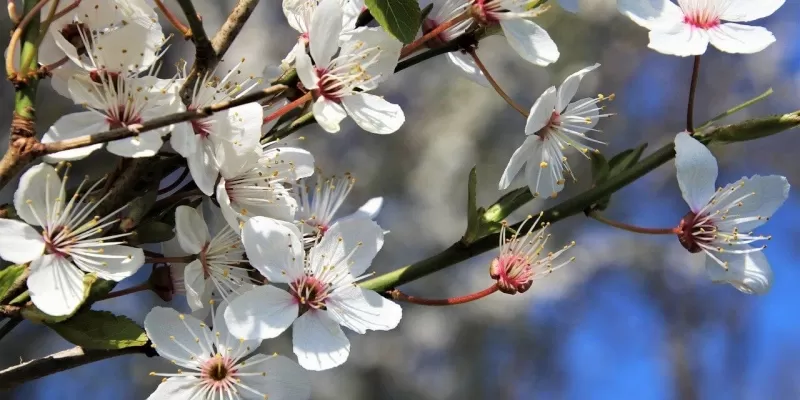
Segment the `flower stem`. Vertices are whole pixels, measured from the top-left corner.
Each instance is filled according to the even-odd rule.
[[[681,231],[677,228],[645,228],[627,224],[611,220],[595,212],[591,212],[588,216],[600,222],[613,227],[631,232],[645,234],[677,234]]]
[[[8,0],[7,10],[8,12],[9,17],[13,24],[17,25],[20,21],[20,17],[18,13],[17,12],[16,6],[14,0]]]
[[[111,292],[100,298],[97,300],[105,300],[113,298],[119,297],[138,292],[150,290],[151,287],[149,282],[144,282],[144,283],[131,287]]]
[[[528,112],[523,108],[515,102],[511,98],[500,86],[491,75],[488,70],[482,62],[478,56],[474,48],[472,48],[467,51],[469,55],[473,58],[476,64],[491,85],[498,94],[513,108],[526,118],[528,117]]]
[[[443,33],[444,31],[471,17],[468,12],[459,15],[448,21],[444,22],[411,43],[402,48],[399,59],[402,59],[410,55],[416,51],[427,42]]]
[[[173,27],[177,30],[186,38],[190,37],[192,31],[180,21],[175,14],[170,11],[164,4],[161,0],[155,0],[156,5],[162,13],[167,19]]]
[[[697,86],[699,74],[701,56],[697,54],[694,59],[693,69],[690,86],[689,97],[687,109],[687,131],[694,134],[694,127],[693,114],[695,99],[695,94]]]
[[[299,98],[291,102],[280,108],[268,116],[264,117],[263,122],[265,124],[270,122],[305,104],[313,99],[313,96],[311,90]]]
[[[496,283],[491,286],[481,291],[469,295],[443,299],[427,299],[408,295],[397,289],[392,290],[388,292],[394,300],[407,302],[415,304],[433,306],[445,306],[469,303],[470,302],[486,297],[491,294],[496,292],[499,288]]]
[[[66,15],[68,13],[77,8],[80,4],[82,0],[74,0],[72,3],[63,9],[57,12],[54,16],[53,21],[55,21]]]
[[[40,0],[34,4],[33,0],[30,0],[24,3],[26,14],[13,32],[10,39],[8,47],[8,53],[6,59],[6,70],[8,76],[14,76],[15,79],[24,77],[31,65],[20,64],[18,73],[14,65],[17,44],[22,38],[24,33],[29,40],[22,44],[21,59],[27,59],[28,63],[33,63],[38,52],[35,42],[39,32],[39,12],[49,0]],[[26,28],[30,25],[32,29],[28,32]]]

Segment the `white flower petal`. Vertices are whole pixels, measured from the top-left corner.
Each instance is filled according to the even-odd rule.
[[[474,82],[486,87],[490,87],[490,84],[482,72],[477,66],[473,58],[465,53],[458,51],[447,53],[447,57],[450,62],[464,73],[466,77]]]
[[[178,206],[175,211],[175,232],[182,249],[190,254],[199,254],[203,248],[210,240],[208,228],[202,216],[194,208],[187,206]]]
[[[203,350],[203,344],[207,344],[203,330],[207,329],[201,321],[190,315],[180,314],[172,308],[155,307],[147,315],[144,321],[144,327],[148,337],[153,343],[158,354],[168,360],[173,361],[178,365],[189,368],[196,368],[200,362],[197,358],[201,356],[210,356],[209,352]]]
[[[556,45],[545,30],[535,23],[528,19],[504,19],[500,20],[500,24],[510,46],[524,59],[536,65],[542,66],[546,66],[557,61],[560,55]]]
[[[553,150],[548,147],[553,145],[547,141],[538,140],[531,150],[533,157],[528,161],[525,171],[525,178],[531,191],[535,196],[540,195],[554,197],[564,189],[564,179],[563,172],[560,167],[562,162],[559,156],[553,153]]]
[[[269,400],[307,400],[311,394],[311,384],[308,372],[293,361],[285,357],[276,355],[268,356],[261,354],[257,354],[246,360],[245,364],[238,367],[238,371],[245,374],[253,374],[253,376],[245,376],[241,378],[243,384],[265,394]],[[256,375],[260,372],[266,373],[262,375]],[[240,393],[245,393],[244,389]]]
[[[706,269],[709,276],[714,283],[728,283],[744,293],[749,294],[765,294],[770,290],[773,279],[773,273],[765,255],[760,251],[756,251],[743,254],[735,254],[727,252],[719,253],[714,254],[723,262],[727,262],[727,270],[711,257],[707,257],[706,264]],[[744,250],[750,248],[747,246],[741,246],[738,250]]]
[[[347,218],[334,223],[315,247],[309,251],[309,264],[316,269],[331,265],[337,265],[350,256],[347,263],[350,267],[350,272],[357,277],[361,275],[368,269],[376,255],[384,243],[383,230],[377,223],[367,218]]]
[[[42,143],[50,143],[98,133],[108,130],[108,124],[95,112],[88,111],[64,115],[56,121],[42,137]],[[48,162],[69,161],[82,159],[102,147],[102,142],[79,148],[46,155],[44,159]]]
[[[295,55],[296,60],[295,64],[296,70],[301,81],[307,89],[316,89],[318,86],[319,77],[316,72],[315,67],[311,59],[305,51],[305,46],[296,46]]]
[[[510,186],[514,178],[519,172],[523,166],[530,158],[534,156],[533,152],[536,146],[536,142],[542,141],[537,135],[532,135],[527,137],[521,146],[515,150],[501,177],[498,187],[499,190],[505,190]]]
[[[650,41],[648,47],[664,54],[686,57],[686,56],[701,55],[705,53],[710,40],[708,31],[694,28],[689,24],[681,23],[668,30],[658,31],[651,31],[649,35]]]
[[[680,7],[669,0],[617,0],[617,5],[620,12],[641,26],[650,30],[659,29],[667,29],[683,21],[684,14]]]
[[[314,12],[309,30],[310,51],[316,65],[322,68],[325,68],[339,49],[339,37],[342,31],[343,25],[343,11],[340,4],[337,0],[322,0],[319,4]]]
[[[741,217],[759,217],[759,219],[742,223],[735,223],[736,218],[731,217],[720,222],[720,228],[730,221],[732,230],[735,225],[740,232],[749,232],[764,224],[785,201],[789,196],[790,185],[785,177],[773,175],[764,177],[756,175],[749,178],[744,178],[740,181],[735,182],[726,186],[723,191],[731,190],[734,186],[738,186],[740,182],[744,182],[743,186],[737,189],[734,197],[752,194],[741,200],[741,206],[735,208],[731,211]]]
[[[87,272],[93,272],[103,279],[119,281],[133,275],[144,264],[145,258],[143,250],[139,248],[121,245],[111,245],[102,247],[102,253],[95,253],[96,249],[90,249],[85,252],[76,249],[72,251],[82,254],[76,254],[88,260],[82,260],[76,257],[73,260],[77,266]]]
[[[291,147],[280,147],[267,150],[259,161],[268,171],[270,175],[277,173],[278,177],[285,177],[289,182],[307,177],[313,175],[315,167],[315,161],[313,155],[308,151],[303,149]]]
[[[686,132],[680,132],[675,139],[675,148],[676,154],[675,163],[677,171],[677,179],[684,199],[692,211],[697,212],[707,205],[716,192],[715,188],[718,172],[718,168],[716,160],[708,148],[692,137]]]
[[[400,106],[389,102],[378,96],[366,93],[354,93],[353,95],[342,97],[342,103],[348,115],[363,129],[369,132],[379,134],[390,134],[397,131],[402,126],[405,121],[405,116]]]
[[[210,196],[214,191],[214,186],[219,175],[219,168],[214,156],[213,151],[210,147],[212,143],[203,143],[201,142],[195,152],[186,157],[189,170],[193,180],[199,189],[205,194]]]
[[[547,126],[552,116],[558,101],[557,89],[553,86],[545,91],[536,101],[531,108],[526,124],[525,131],[525,135],[532,135],[536,133],[546,126]]]
[[[727,2],[726,7],[721,16],[722,20],[737,22],[748,22],[767,17],[775,13],[778,9],[784,5],[785,0],[760,0],[756,1],[750,0],[732,0]]]
[[[109,152],[124,157],[135,158],[150,157],[156,154],[163,144],[161,132],[155,131],[145,132],[133,137],[113,141],[108,143],[106,147]]]
[[[558,90],[556,109],[559,113],[563,113],[566,109],[577,92],[582,78],[588,73],[601,66],[598,62],[594,65],[584,68],[577,72],[572,74],[566,78]]]
[[[51,316],[62,316],[72,314],[83,300],[84,294],[83,273],[64,257],[49,254],[33,260],[30,265],[30,274],[27,283],[31,299],[38,309]]]
[[[205,305],[203,301],[206,284],[202,263],[200,260],[195,260],[188,264],[187,264],[184,270],[184,282],[188,304],[192,310],[202,309]]]
[[[14,194],[14,204],[16,212],[21,219],[30,225],[39,226],[46,223],[48,216],[47,210],[55,204],[55,199],[59,197],[61,189],[62,182],[55,169],[51,166],[45,163],[41,163],[30,168],[21,176],[18,187]]]
[[[315,118],[319,125],[325,130],[330,133],[339,133],[341,121],[345,119],[347,115],[347,113],[343,107],[339,104],[320,96],[313,105],[312,110]]]
[[[262,125],[264,116],[264,109],[259,103],[250,103],[236,107],[230,110],[224,115],[228,120],[226,125],[230,128],[231,132],[219,132],[214,138],[229,141],[233,144],[233,148],[237,155],[240,155],[262,149],[260,143]]]
[[[329,300],[328,315],[342,325],[358,333],[363,334],[368,330],[376,330],[387,331],[396,328],[402,317],[402,308],[396,303],[383,297],[376,292],[358,287],[350,287],[335,291]]]
[[[350,350],[350,343],[337,322],[332,319],[323,311],[309,311],[295,321],[293,329],[293,350],[298,358],[298,363],[307,370],[318,371],[326,370],[341,365],[347,360]]]
[[[345,55],[356,55],[362,53],[365,49],[374,48],[380,48],[380,53],[375,61],[366,64],[362,64],[363,71],[369,76],[374,78],[358,84],[358,87],[366,91],[372,90],[376,88],[378,84],[388,79],[392,76],[397,65],[402,47],[402,43],[393,37],[380,27],[362,27],[353,31],[347,39],[339,38],[344,41],[341,46],[340,56]]]
[[[5,219],[0,219],[0,258],[15,264],[24,264],[42,256],[45,248],[45,244],[41,234],[29,225],[17,220]]]
[[[750,54],[759,52],[765,49],[777,40],[775,37],[768,29],[762,27],[745,25],[733,23],[725,23],[708,31],[710,38],[710,43],[718,49],[724,52]]]
[[[154,392],[146,400],[191,400],[196,399],[198,394],[202,391],[203,383],[198,377],[171,377],[161,382]]]
[[[286,330],[298,317],[299,307],[293,296],[287,292],[270,285],[256,287],[232,300],[224,313],[224,317],[227,327],[231,333],[237,337],[248,339],[268,339],[276,337]]]
[[[375,197],[370,199],[364,204],[355,212],[347,217],[367,218],[373,220],[378,216],[383,205],[384,200],[383,197]]]
[[[203,139],[200,135],[195,134],[194,130],[189,122],[176,124],[174,127],[170,139],[170,144],[177,153],[184,157],[188,157],[197,151]]]
[[[214,316],[213,327],[214,335],[217,336],[221,347],[225,349],[223,354],[230,354],[233,356],[241,358],[256,351],[261,344],[262,340],[258,338],[247,340],[244,337],[236,335],[229,330],[225,317],[227,310],[230,306],[230,302],[241,296],[242,294],[250,292],[255,287],[251,286],[240,293],[232,293],[228,298],[228,302],[222,302],[217,308]]]
[[[304,256],[301,232],[292,224],[284,224],[274,219],[265,217],[256,217],[249,219],[242,230],[242,242],[251,265],[264,275],[271,282],[287,283],[302,274]]]

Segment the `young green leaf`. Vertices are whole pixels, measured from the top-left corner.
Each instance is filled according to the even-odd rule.
[[[145,331],[138,325],[127,317],[115,315],[107,311],[86,310],[77,314],[68,320],[58,324],[48,324],[48,326],[69,342],[87,349],[93,349],[112,350],[145,345],[148,340]]]
[[[372,15],[385,30],[402,42],[407,44],[412,42],[415,38],[419,28],[421,12],[418,0],[366,0],[366,5]]]
[[[14,286],[18,279],[23,278],[26,269],[25,265],[11,265],[6,268],[0,271],[0,300],[4,301],[8,300],[7,298],[10,294],[6,292]]]

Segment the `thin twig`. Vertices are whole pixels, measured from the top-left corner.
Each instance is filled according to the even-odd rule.
[[[394,300],[421,305],[434,306],[446,306],[463,304],[478,300],[496,292],[500,289],[496,283],[491,286],[478,292],[468,295],[450,298],[440,299],[430,299],[407,295],[399,290],[395,289],[388,292],[388,293]]]
[[[82,0],[74,0],[71,4],[60,11],[57,12],[54,17],[54,21],[59,19],[64,16],[68,13],[75,9],[81,4]]]
[[[678,228],[646,228],[615,221],[607,218],[596,212],[591,212],[588,216],[602,223],[615,228],[631,232],[643,234],[661,235],[662,234],[678,234],[681,230]]]
[[[17,73],[15,66],[14,67],[17,43],[19,42],[26,28],[34,18],[39,18],[39,12],[49,0],[39,0],[39,2],[30,9],[23,18],[12,34],[9,43],[6,58],[6,68],[8,76],[14,76],[18,78],[24,76],[29,66],[20,64],[20,68]],[[28,60],[29,64],[32,60]],[[38,30],[36,34],[38,37]]]
[[[514,101],[502,88],[496,81],[489,72],[478,56],[474,48],[470,48],[467,52],[472,57],[476,64],[487,80],[501,98],[524,117],[528,118],[528,112]]]
[[[700,65],[701,56],[697,54],[694,58],[693,68],[690,86],[688,103],[687,110],[687,131],[693,133],[695,132],[694,126],[693,115],[694,111],[695,95],[698,81]]]
[[[20,17],[16,9],[15,0],[8,0],[7,10],[8,12],[9,18],[12,22],[14,25],[18,25],[20,22]]]
[[[156,5],[162,13],[167,19],[173,27],[177,30],[188,40],[192,36],[192,30],[183,24],[172,11],[167,8],[164,4],[162,0],[154,0]],[[179,1],[183,9],[183,1]],[[193,7],[190,0],[188,5]],[[205,32],[203,32],[203,36],[205,37]],[[194,13],[195,17],[196,19],[196,13]],[[202,25],[200,25],[201,29],[202,31]]]
[[[470,14],[466,12],[438,25],[438,26],[411,43],[403,47],[399,58],[402,59],[412,54],[429,41],[440,35],[445,31],[462,22],[470,18]]]

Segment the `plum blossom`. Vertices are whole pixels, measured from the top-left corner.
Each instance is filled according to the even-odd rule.
[[[170,142],[174,150],[186,158],[191,175],[200,190],[207,195],[213,195],[220,168],[220,159],[226,157],[218,154],[225,151],[232,152],[226,158],[234,158],[248,152],[260,150],[261,129],[263,117],[263,107],[256,103],[248,103],[231,109],[216,113],[210,116],[175,125]],[[192,91],[190,103],[186,106],[186,110],[195,110],[220,102],[232,100],[246,93],[259,82],[256,78],[250,77],[238,82],[241,62],[220,79],[209,73],[204,78],[196,81]]]
[[[431,3],[435,6],[422,24],[423,33],[427,33],[433,30],[437,27],[458,17],[469,10],[470,3],[464,0],[436,0]],[[471,56],[462,51],[456,51],[446,53],[447,60],[464,73],[466,77],[481,85],[488,87],[489,83]],[[474,21],[467,19],[456,24],[445,30],[435,38],[429,41],[431,45],[438,46],[455,39],[461,36],[474,26]]]
[[[343,11],[336,0],[322,0],[313,15],[310,28],[310,58],[303,48],[296,51],[296,69],[302,84],[313,93],[316,99],[312,109],[316,120],[322,128],[334,134],[340,130],[340,122],[349,116],[365,131],[380,134],[389,134],[398,130],[406,120],[402,110],[398,105],[387,102],[381,97],[367,93],[391,75],[396,67],[402,44],[380,28],[359,28],[353,31],[348,40],[340,44]]]
[[[263,216],[290,222],[294,220],[298,205],[292,186],[299,179],[311,176],[314,172],[314,159],[311,153],[303,149],[286,146],[277,146],[277,143],[267,143],[257,152],[221,160],[221,178],[216,187],[216,197],[225,218],[232,228],[238,231],[242,223],[255,216]]]
[[[238,230],[234,230],[223,218],[219,209],[212,205],[206,203],[204,209],[209,211],[204,215],[196,209],[188,206],[178,206],[175,211],[175,232],[178,243],[185,254],[196,255],[196,259],[185,266],[183,273],[183,284],[189,305],[193,311],[202,309],[212,297],[212,292],[217,294],[223,299],[227,299],[228,295],[243,291],[242,287],[250,288],[248,270],[244,266],[246,262],[243,257],[244,251]],[[206,221],[211,223],[214,234],[212,237],[209,225]]]
[[[648,29],[650,40],[649,47],[661,53],[679,56],[688,56],[705,54],[709,43],[723,52],[734,53],[756,53],[765,49],[776,40],[773,34],[766,28],[741,24],[770,16],[784,4],[786,0],[678,0],[676,4],[669,0],[618,0],[618,10],[639,25]]]
[[[213,328],[193,316],[181,314],[171,308],[155,307],[147,315],[144,322],[146,332],[158,354],[180,368],[174,373],[161,373],[151,372],[150,375],[164,377],[156,391],[149,396],[148,400],[194,399],[199,400],[233,399],[238,400],[307,400],[310,396],[310,380],[307,373],[294,362],[284,356],[255,353],[262,341],[238,339],[229,332],[222,318],[226,305],[222,304],[214,316],[212,312]]]
[[[83,302],[84,292],[83,272],[94,273],[102,279],[119,281],[135,273],[145,263],[142,249],[126,246],[121,239],[129,234],[104,235],[118,220],[114,218],[115,212],[103,217],[95,216],[94,211],[105,197],[98,201],[91,200],[89,194],[99,187],[103,179],[88,186],[88,179],[84,180],[72,196],[68,198],[66,186],[67,181],[66,172],[63,181],[58,175],[58,170],[47,164],[38,164],[23,174],[18,188],[14,195],[14,205],[21,220],[0,219],[0,259],[19,264],[30,262],[30,275],[27,282],[32,302],[42,311],[53,316],[70,315]],[[37,231],[34,227],[40,227],[42,231]]]
[[[762,251],[766,246],[753,247],[754,243],[772,238],[756,234],[751,231],[764,224],[788,197],[790,186],[785,177],[773,175],[764,177],[756,175],[749,178],[743,178],[722,188],[715,189],[718,167],[715,158],[707,148],[684,131],[675,137],[677,178],[683,197],[691,209],[681,220],[678,237],[682,245],[693,254],[702,252],[707,255],[706,270],[713,282],[728,283],[746,294],[764,294],[770,289],[774,273]]]
[[[290,68],[294,63],[297,51],[304,51],[309,42],[310,36],[310,29],[313,16],[321,0],[283,0],[282,8],[288,22],[291,27],[297,31],[300,35],[296,44],[286,57],[281,63],[284,68]],[[340,41],[347,41],[355,29],[357,20],[361,12],[365,7],[364,0],[337,0],[342,12],[342,31],[339,37]]]
[[[312,227],[314,236],[324,234],[334,222],[336,214],[355,184],[355,178],[349,173],[339,176],[324,177],[318,173],[316,183],[313,187],[306,178],[297,185],[297,196],[300,201],[300,207],[297,212],[295,218],[299,224]],[[383,202],[383,197],[376,197],[370,199],[355,212],[343,218],[363,217],[374,220],[382,208]]]
[[[391,330],[397,326],[403,313],[400,306],[376,293],[356,285],[383,244],[383,231],[377,224],[367,218],[352,218],[335,223],[312,249],[305,255],[300,231],[294,226],[281,223],[267,218],[257,217],[249,220],[243,228],[242,239],[250,263],[272,283],[287,285],[286,290],[270,285],[256,287],[233,300],[225,313],[225,319],[232,334],[248,339],[276,337],[293,325],[293,349],[300,365],[309,370],[324,370],[343,364],[350,353],[350,344],[340,325],[362,334],[369,330]]]
[[[499,182],[499,189],[503,190],[509,187],[513,179],[526,163],[525,178],[532,193],[537,197],[541,193],[554,197],[563,189],[565,181],[564,174],[573,175],[564,152],[569,146],[575,148],[588,158],[588,151],[598,151],[583,142],[604,143],[586,136],[587,132],[598,132],[594,127],[600,119],[611,114],[601,114],[602,107],[596,105],[607,97],[587,98],[570,102],[577,92],[580,82],[585,75],[601,65],[595,64],[568,76],[557,91],[554,86],[547,89],[532,106],[525,129],[526,139],[520,147],[513,154]]]
[[[554,252],[548,252],[545,257],[540,258],[550,235],[545,233],[549,223],[539,228],[539,223],[543,214],[540,214],[535,220],[530,215],[525,219],[510,239],[506,237],[508,228],[507,223],[502,224],[500,235],[499,255],[492,260],[490,267],[490,276],[497,281],[498,288],[502,292],[508,294],[525,293],[532,285],[534,280],[540,279],[575,260],[574,256],[566,261],[554,264],[555,259],[575,245],[574,241]],[[525,235],[520,234],[528,221],[534,221]]]

